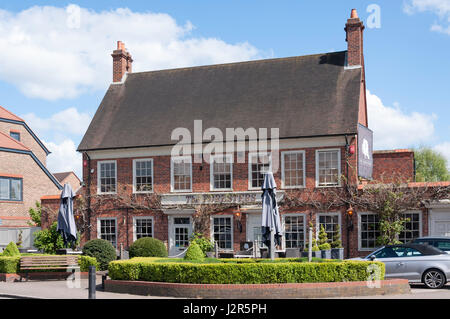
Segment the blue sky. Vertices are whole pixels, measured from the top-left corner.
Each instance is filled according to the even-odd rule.
[[[448,78],[450,73],[450,0],[360,1],[234,1],[230,0],[162,1],[5,1],[0,4],[0,74],[0,104],[25,119],[54,153],[48,157],[51,171],[74,170],[79,174],[81,167],[80,157],[74,151],[111,81],[111,53],[117,40],[124,41],[135,60],[133,68],[137,71],[275,57],[283,57],[346,50],[344,26],[352,8],[356,8],[365,25],[364,44],[369,111],[369,127],[374,130],[375,148],[380,149],[430,145],[450,158],[450,87]],[[367,20],[373,12],[367,12],[367,8],[374,3],[380,10],[380,28],[370,28]]]

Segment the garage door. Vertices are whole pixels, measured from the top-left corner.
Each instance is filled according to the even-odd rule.
[[[430,215],[430,235],[433,236],[445,236],[450,237],[450,211],[446,210],[433,210]]]
[[[450,222],[448,221],[435,221],[434,227],[435,229],[435,234],[432,235],[434,236],[449,236],[450,238]]]

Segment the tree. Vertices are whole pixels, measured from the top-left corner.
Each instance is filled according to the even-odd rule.
[[[414,150],[416,166],[416,182],[429,182],[446,181],[450,181],[450,173],[447,167],[447,161],[445,157],[440,153],[428,147],[423,146],[418,149]]]
[[[34,246],[48,254],[55,254],[58,249],[64,248],[64,244],[63,239],[59,232],[57,232],[57,222],[54,222],[49,228],[39,231],[34,234],[35,238],[34,239]]]
[[[41,222],[42,208],[40,202],[36,201],[35,206],[35,208],[30,208],[29,210],[29,214],[32,221],[33,222],[28,222],[29,227],[30,226],[34,226],[41,227]]]

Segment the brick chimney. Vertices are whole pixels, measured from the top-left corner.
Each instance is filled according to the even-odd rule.
[[[363,47],[363,33],[364,27],[363,23],[359,18],[356,9],[352,9],[350,19],[348,19],[345,27],[346,35],[346,40],[348,44],[348,51],[347,66],[364,66]]]
[[[133,60],[130,53],[125,49],[125,44],[118,40],[117,45],[117,49],[113,51],[112,58],[113,56],[113,82],[121,82],[123,77],[125,73],[132,73],[132,64]]]

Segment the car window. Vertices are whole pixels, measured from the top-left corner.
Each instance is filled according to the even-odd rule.
[[[423,254],[419,251],[413,248],[409,247],[393,247],[392,249],[394,252],[396,256],[394,257],[407,257],[422,256]]]
[[[433,240],[417,240],[415,241],[414,242],[414,243],[423,244],[427,244],[432,246],[435,245],[435,244]]]
[[[393,250],[393,249],[389,247],[386,247],[373,254],[376,258],[388,258],[397,257],[397,255]]]
[[[450,241],[436,241],[435,243],[435,247],[436,247],[442,250],[446,251],[450,251]]]

